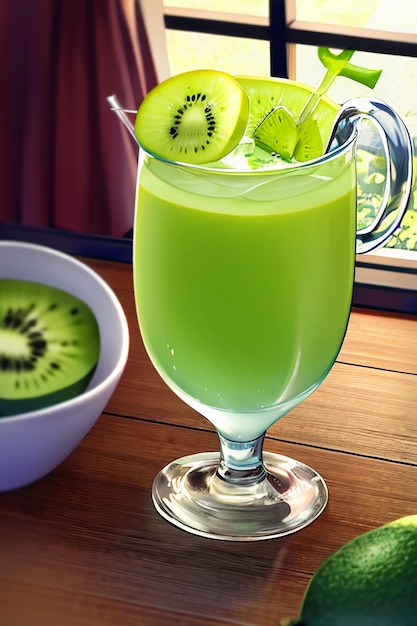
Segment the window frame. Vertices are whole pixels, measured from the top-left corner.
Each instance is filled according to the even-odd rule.
[[[265,40],[270,42],[271,75],[279,77],[293,77],[295,67],[293,49],[296,44],[327,47],[341,49],[349,48],[361,51],[392,55],[417,57],[417,34],[332,24],[296,20],[296,0],[268,0],[269,8],[269,18],[251,15],[238,15],[224,12],[192,9],[166,6],[162,5],[163,17],[165,28],[169,29]]]

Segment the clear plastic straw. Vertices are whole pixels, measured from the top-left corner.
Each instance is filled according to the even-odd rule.
[[[139,146],[139,143],[136,137],[133,125],[126,114],[129,113],[136,114],[135,110],[124,109],[121,105],[116,95],[113,95],[106,97],[112,111],[114,111],[119,118],[125,126],[135,141]]]

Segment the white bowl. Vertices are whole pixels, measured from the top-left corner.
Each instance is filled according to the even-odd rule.
[[[56,467],[75,449],[97,420],[111,396],[122,374],[127,360],[129,345],[129,335],[127,321],[123,310],[117,298],[105,281],[84,264],[68,255],[47,247],[14,241],[0,241],[0,278],[6,278],[42,282],[71,293],[88,304],[96,316],[100,333],[100,355],[96,369],[86,391],[72,399],[45,408],[8,417],[0,418],[0,491],[11,490],[28,484],[44,476]]]

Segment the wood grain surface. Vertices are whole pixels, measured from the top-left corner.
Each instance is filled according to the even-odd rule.
[[[219,542],[190,535],[165,522],[154,510],[151,499],[152,480],[160,468],[176,457],[195,452],[218,449],[217,437],[210,423],[190,410],[164,385],[150,363],[142,345],[136,321],[130,265],[83,258],[112,286],[126,311],[131,333],[130,357],[123,376],[103,415],[70,457],[49,475],[27,487],[0,495],[0,626],[227,626],[278,626],[280,618],[295,615],[308,580],[322,561],[344,543],[367,530],[401,516],[417,512],[417,318],[360,310],[353,311],[344,344],[334,367],[319,389],[268,431],[264,449],[298,458],[311,465],[325,477],[331,495],[325,512],[311,526],[286,538],[252,543]]]

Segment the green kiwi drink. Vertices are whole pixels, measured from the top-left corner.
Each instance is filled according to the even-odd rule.
[[[228,163],[229,170],[170,164],[148,155],[142,154],[137,194],[134,252],[135,291],[139,321],[145,346],[158,372],[177,394],[211,420],[220,433],[233,440],[250,440],[260,435],[278,418],[314,390],[326,375],[341,345],[349,314],[353,281],[355,244],[356,181],[352,142],[335,156],[299,168],[290,166],[251,171],[233,170],[233,163]]]
[[[212,70],[196,70],[168,78],[149,92],[138,108],[133,132],[141,148],[139,161],[133,249],[135,299],[142,338],[153,364],[166,383],[187,404],[212,422],[219,436],[220,450],[182,456],[167,464],[154,478],[151,497],[158,512],[167,520],[186,531],[213,539],[251,541],[284,536],[305,527],[319,516],[327,504],[326,482],[314,469],[297,460],[262,450],[266,430],[311,393],[331,369],[344,337],[351,305],[355,255],[380,246],[399,224],[410,197],[412,177],[412,144],[405,126],[393,110],[381,101],[357,98],[339,106],[323,95],[338,74],[373,87],[380,73],[350,64],[353,51],[332,52],[321,47],[318,54],[327,72],[317,89],[283,79],[236,77]],[[362,137],[360,119],[373,119],[383,136],[388,175],[385,197],[376,219],[368,229],[356,230],[356,149]]]

